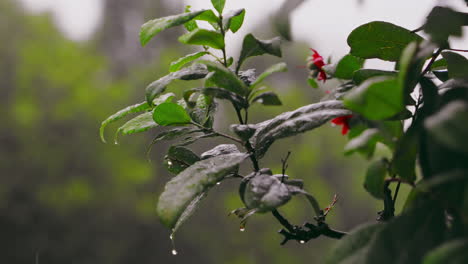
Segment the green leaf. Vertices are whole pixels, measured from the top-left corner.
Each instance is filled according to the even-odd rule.
[[[430,69],[433,71],[444,70],[448,69],[447,68],[447,60],[443,58],[438,60],[437,60],[432,64]]]
[[[198,195],[187,205],[187,206],[183,211],[180,216],[177,220],[172,229],[171,236],[172,239],[174,239],[174,235],[181,226],[193,215],[195,211],[199,206],[202,200],[206,197],[207,193],[202,193]]]
[[[147,102],[144,102],[129,106],[117,112],[110,116],[105,120],[101,123],[100,131],[100,135],[101,139],[105,144],[106,142],[104,135],[104,131],[106,126],[111,123],[119,120],[123,118],[129,114],[134,113],[141,112],[146,110],[150,108],[150,107]]]
[[[178,146],[171,146],[169,149],[167,154],[164,158],[164,165],[168,171],[174,174],[178,174],[201,159],[189,149],[184,147]]]
[[[217,146],[212,149],[205,152],[201,154],[201,159],[206,159],[222,155],[237,153],[240,153],[236,145],[232,144],[222,144]]]
[[[350,91],[344,98],[344,103],[347,108],[361,114],[365,117],[371,120],[380,120],[392,117],[404,110],[403,95],[396,79],[389,77],[374,77],[367,80],[358,87]]]
[[[449,36],[462,36],[462,27],[467,25],[468,19],[468,14],[455,11],[451,9],[446,7],[436,6],[432,10],[428,16],[426,22],[424,26],[424,31],[431,36],[431,40],[441,45],[446,45],[448,41]]]
[[[190,20],[192,21],[187,21],[189,22],[184,23],[184,27],[189,31],[193,31],[194,29],[198,28],[198,23],[197,25],[196,21]],[[186,13],[190,13],[191,11],[191,7],[192,6],[188,5],[185,7],[185,11]]]
[[[119,134],[125,135],[137,133],[144,132],[150,129],[158,126],[159,125],[155,123],[153,119],[153,113],[151,112],[147,112],[140,115],[139,115],[132,119],[127,122],[118,129],[115,135],[115,140],[114,140],[116,144],[118,143],[117,139]]]
[[[222,14],[225,4],[225,0],[211,0],[211,2],[213,6],[219,13],[220,14]]]
[[[120,127],[118,129],[115,134],[114,139],[115,144],[118,144],[118,137],[120,134],[125,135],[143,132],[158,126],[154,121],[152,115],[153,117],[153,111],[147,112],[133,118]],[[176,95],[172,93],[167,93],[153,100],[153,104],[158,105],[164,102],[170,102]]]
[[[208,69],[212,74],[207,78],[205,83],[205,87],[214,87],[223,88],[239,95],[243,96],[249,93],[248,88],[243,81],[238,78],[231,70],[217,63],[210,61],[199,61],[206,65]]]
[[[202,10],[171,16],[151,20],[142,25],[140,32],[140,42],[143,46],[148,43],[151,39],[163,30],[176,26],[181,25],[192,20],[199,15],[207,11],[208,10]]]
[[[304,106],[293,111],[283,113],[272,119],[253,125],[234,125],[230,127],[237,135],[242,131],[250,131],[255,130],[255,133],[251,136],[249,141],[255,150],[255,153],[259,159],[264,155],[270,146],[278,139],[297,135],[298,134],[318,127],[326,123],[332,119],[338,117],[352,114],[350,110],[345,109],[341,101],[332,100]]]
[[[360,26],[352,31],[347,40],[348,44],[351,48],[350,53],[355,56],[367,59],[373,58],[377,58],[388,61],[396,61],[400,59],[402,52],[407,45],[413,41],[417,41],[419,42],[423,40],[420,36],[404,28],[387,22],[375,21]]]
[[[249,34],[244,37],[241,53],[239,59],[237,63],[237,67],[236,71],[238,71],[245,60],[250,57],[255,56],[259,56],[264,54],[268,54],[276,56],[281,58],[282,55],[280,47],[281,41],[279,37],[274,38],[269,40],[260,40],[255,38],[252,34]]]
[[[227,13],[223,18],[223,27],[225,31],[230,30],[234,33],[238,31],[242,25],[244,20],[245,14],[245,9],[241,8],[243,9],[234,10]]]
[[[163,126],[174,125],[182,125],[191,123],[191,118],[183,107],[178,104],[174,103],[167,102],[159,105],[155,107],[153,114],[153,118],[156,123]]]
[[[428,254],[424,257],[423,264],[455,264],[468,263],[468,239],[458,239],[447,242],[436,248],[431,250]]]
[[[352,79],[353,77],[354,72],[362,68],[363,65],[365,60],[361,58],[356,57],[350,54],[347,54],[339,61],[337,65],[334,73],[334,77],[341,79]]]
[[[148,147],[146,152],[147,156],[148,156],[151,151],[153,146],[158,142],[164,140],[174,140],[174,139],[190,135],[196,133],[203,132],[203,131],[197,128],[189,127],[180,127],[172,129],[161,132],[155,137],[154,138],[151,143]]]
[[[291,1],[284,1],[282,5],[278,8],[276,14],[273,15],[272,20],[275,31],[284,39],[288,41],[292,41],[291,30],[291,24],[290,22],[291,18],[291,14],[296,8],[302,4],[306,0],[293,0]]]
[[[258,77],[251,85],[251,88],[249,89],[253,89],[258,85],[266,78],[272,74],[278,72],[285,72],[287,71],[287,67],[286,63],[282,62],[281,63],[275,64],[271,66],[267,69],[261,74]]]
[[[225,45],[224,41],[224,37],[219,33],[215,31],[208,30],[199,28],[198,28],[179,37],[179,41],[184,44],[195,45],[199,45],[208,46],[217,49],[223,49]]]
[[[190,111],[190,115],[193,121],[206,127],[210,127],[212,126],[213,116],[216,109],[216,105],[217,104],[213,103],[213,98],[204,94],[200,94],[196,100],[194,108]]]
[[[354,83],[357,85],[359,85],[368,79],[373,78],[371,77],[383,76],[381,77],[388,76],[395,77],[397,76],[397,72],[393,71],[387,71],[372,69],[362,69],[355,71],[352,78]]]
[[[157,206],[157,213],[162,223],[167,227],[171,229],[175,226],[177,222],[187,208],[192,202],[196,198],[203,193],[205,193],[225,177],[233,173],[237,173],[239,164],[247,158],[247,154],[238,153],[215,156],[195,163],[176,176],[167,183],[163,192],[159,198]]]
[[[315,89],[318,88],[318,85],[315,79],[309,78],[308,77],[307,81],[309,85],[310,86]]]
[[[209,22],[214,28],[218,27],[219,19],[219,17],[215,15],[215,13],[211,10],[206,10],[206,11],[195,18],[195,20],[200,20]]]
[[[412,42],[403,50],[402,55],[399,61],[400,70],[397,77],[401,90],[406,98],[410,98],[410,95],[414,89],[418,82],[426,58],[417,54],[421,52],[416,42]]]
[[[209,53],[205,51],[201,51],[203,52],[198,52],[190,54],[187,55],[171,63],[170,66],[169,70],[170,72],[174,72],[179,70],[185,65]]]
[[[371,163],[367,170],[364,184],[364,188],[373,196],[378,199],[384,199],[384,192],[385,178],[387,174],[387,162],[383,160],[378,160]]]
[[[166,88],[172,81],[177,80],[194,80],[204,78],[208,73],[208,72],[205,66],[200,64],[193,64],[191,66],[169,74],[155,81],[146,87],[146,98],[147,102],[152,104],[152,100],[159,95],[164,92]]]
[[[366,224],[358,227],[352,230],[349,234],[345,236],[337,242],[334,248],[329,253],[325,261],[326,264],[336,264],[353,263],[358,264],[356,261],[359,257],[364,255],[368,248],[372,240],[376,235],[384,226],[383,224],[378,223],[374,224]]]
[[[424,124],[430,136],[435,140],[456,151],[464,153],[468,153],[468,141],[466,141],[466,135],[468,135],[468,128],[466,125],[468,122],[468,104],[461,100],[455,100],[445,106],[438,112],[425,120]]]
[[[463,56],[459,54],[452,52],[443,52],[442,55],[447,62],[448,72],[450,78],[468,78],[468,60]]]
[[[282,105],[281,101],[278,96],[278,95],[273,92],[264,92],[252,99],[252,103],[258,102],[264,105],[273,105],[277,106],[278,105]]]
[[[373,154],[377,143],[381,137],[379,133],[379,130],[375,128],[370,128],[372,129],[367,129],[358,136],[349,141],[345,148],[345,154],[348,155],[356,151],[357,151],[363,154],[369,159]]]
[[[228,90],[222,88],[212,87],[207,87],[202,90],[203,93],[210,96],[217,98],[231,101],[233,105],[239,109],[240,109],[248,107],[248,103],[244,98],[244,97],[238,95]]]

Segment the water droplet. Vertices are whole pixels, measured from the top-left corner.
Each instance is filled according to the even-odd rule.
[[[169,161],[166,163],[170,166],[172,166],[174,164],[170,161]]]
[[[217,182],[216,185],[220,185],[221,183],[222,182]]]
[[[169,237],[172,241],[173,239],[173,235],[172,233]]]
[[[240,227],[240,232],[244,232],[245,231],[245,227]]]
[[[306,242],[304,240],[300,240],[300,244],[304,244]]]
[[[171,255],[175,255],[174,256],[178,254],[178,253],[174,248],[171,253],[173,254]]]

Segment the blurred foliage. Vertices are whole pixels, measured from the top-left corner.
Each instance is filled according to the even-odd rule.
[[[190,222],[182,228],[176,240],[181,253],[175,257],[170,256],[169,233],[158,223],[155,213],[156,197],[169,175],[145,160],[144,148],[150,137],[121,138],[123,147],[100,144],[97,124],[116,109],[138,100],[146,84],[165,74],[162,69],[183,52],[172,47],[158,48],[158,54],[146,60],[147,65],[129,64],[121,67],[130,70],[116,72],[113,57],[119,55],[105,50],[107,44],[94,41],[87,43],[76,43],[68,40],[57,31],[49,16],[24,14],[15,2],[5,0],[0,2],[0,34],[2,41],[0,52],[0,190],[0,263],[185,263],[189,261],[193,263],[309,263],[313,256],[316,263],[321,263],[321,255],[334,241],[319,239],[305,245],[291,243],[284,247],[279,247],[280,237],[273,230],[280,227],[271,217],[261,216],[252,219],[246,232],[239,232],[237,219],[226,217],[228,211],[241,205],[235,183],[226,182],[213,192]],[[280,171],[279,161],[294,143],[288,174],[294,178],[297,174],[306,181],[306,189],[323,201],[331,201],[334,193],[339,195],[340,201],[328,219],[338,228],[346,230],[360,222],[375,220],[377,208],[368,201],[369,197],[361,187],[364,174],[363,162],[358,157],[346,158],[341,154],[345,141],[338,128],[327,127],[293,139],[283,140],[274,145],[262,165]],[[296,83],[293,76],[284,74],[269,81],[275,83],[284,104],[284,108],[257,108],[252,110],[252,121],[262,120],[316,100],[323,95],[321,91],[308,89],[306,83]],[[305,201],[295,200],[281,210],[297,224],[309,217],[304,209]],[[298,47],[292,45],[285,48],[285,58],[294,65],[300,60],[296,54]],[[233,120],[234,114],[221,104],[222,111],[227,117],[215,126],[223,128]],[[151,159],[160,160],[167,147],[160,144]],[[168,90],[180,94],[180,87],[188,83],[176,82]],[[105,14],[109,18],[118,19],[109,13]],[[160,13],[164,5],[156,7]],[[195,150],[201,151],[201,142]]]

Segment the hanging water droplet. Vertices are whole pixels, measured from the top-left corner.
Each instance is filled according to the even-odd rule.
[[[170,161],[169,161],[166,163],[170,166],[172,166],[174,164]]]
[[[304,244],[306,242],[304,240],[300,240],[300,244]]]
[[[171,253],[173,254],[171,255],[175,255],[174,256],[178,254],[178,253],[174,248]]]
[[[172,241],[173,239],[173,235],[172,233],[169,237]]]
[[[221,183],[222,182],[217,182],[216,185],[220,185]]]
[[[240,232],[244,232],[245,231],[245,227],[240,227]]]

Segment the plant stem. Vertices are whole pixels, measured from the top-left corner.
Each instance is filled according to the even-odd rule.
[[[401,183],[401,181],[399,181],[397,185],[393,199],[393,206],[395,207],[396,200],[398,196],[399,191]]]
[[[220,28],[220,32],[222,35],[224,40],[225,40],[225,37],[226,32],[224,30],[222,21],[223,19],[222,14],[220,14],[219,17],[219,22],[218,24]],[[227,63],[226,52],[225,44],[224,45],[222,49],[223,59],[224,63],[223,63],[225,67],[227,67]]]
[[[391,182],[404,183],[409,185],[413,187],[415,187],[415,184],[406,180],[399,178],[391,178],[387,179],[384,181],[389,183]]]
[[[222,137],[224,137],[234,141],[240,144],[243,144],[244,142],[232,136],[216,131],[215,130],[211,128],[207,128],[197,123],[193,122],[191,122],[191,124],[196,126],[202,129],[210,132]]]
[[[287,219],[285,219],[276,209],[272,211],[273,216],[290,232],[292,233],[294,232],[294,228],[293,225],[291,225]]]
[[[442,51],[444,49],[440,48],[433,54],[433,55],[430,61],[422,73],[421,76],[424,76],[430,69],[432,65],[435,61]]]

